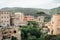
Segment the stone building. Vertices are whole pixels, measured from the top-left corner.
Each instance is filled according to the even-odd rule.
[[[11,40],[12,39],[12,35],[13,36],[17,38],[17,40],[21,40],[21,32],[19,27],[13,27],[15,26],[11,27],[5,27],[1,29],[0,30],[1,31],[0,34],[0,40]]]

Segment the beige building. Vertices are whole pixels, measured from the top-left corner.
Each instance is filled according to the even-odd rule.
[[[44,16],[38,16],[36,21],[39,22],[44,22]]]
[[[26,25],[28,23],[23,20],[24,18],[24,14],[20,12],[14,13],[9,12],[5,11],[0,11],[0,26],[5,26],[3,27],[8,26],[15,26]]]
[[[44,22],[44,16],[38,16],[36,20],[35,18],[35,21],[38,22],[39,27],[42,27]]]
[[[0,11],[0,26],[10,26],[10,12],[4,11]]]
[[[60,34],[60,14],[57,14],[53,15],[50,22],[49,23],[48,22],[46,26],[50,29],[49,34],[51,34],[55,35]]]
[[[57,14],[53,15],[53,16],[51,20],[51,24],[53,27],[53,34],[59,34],[60,32],[60,14]]]
[[[23,13],[18,13],[20,12],[16,13],[11,17],[12,19],[12,23],[14,26],[18,26],[23,25],[26,23],[23,21],[24,15]]]

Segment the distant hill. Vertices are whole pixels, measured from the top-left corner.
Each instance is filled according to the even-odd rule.
[[[13,13],[17,12],[21,12],[25,14],[26,15],[34,15],[35,16],[37,12],[43,11],[47,14],[48,14],[47,10],[48,11],[47,9],[43,9],[31,8],[23,8],[15,7],[11,8],[5,7],[7,8],[3,8],[0,10],[7,10],[5,11],[15,12]]]
[[[36,16],[37,14],[35,13],[40,12],[44,12],[48,15],[52,15],[58,13],[60,13],[60,7],[55,8],[51,9],[42,9],[38,8],[40,9],[36,8],[23,8],[17,7],[13,7],[11,8],[8,7],[0,9],[3,10],[9,11],[14,13],[17,12],[21,12],[25,14],[26,15],[32,15]]]
[[[50,13],[53,14],[55,14],[60,13],[60,7],[55,8],[51,9]]]

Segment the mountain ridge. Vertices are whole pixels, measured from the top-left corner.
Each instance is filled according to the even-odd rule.
[[[15,7],[9,8],[11,7],[7,7],[0,9],[0,10],[4,10],[9,11],[14,13],[17,12],[21,12],[25,14],[26,15],[32,15],[36,16],[36,13],[39,12],[44,12],[48,15],[52,15],[58,13],[60,13],[60,7],[55,8],[51,9],[47,9],[35,8],[27,8]]]

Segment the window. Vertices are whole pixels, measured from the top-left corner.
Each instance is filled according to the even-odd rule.
[[[50,29],[48,27],[48,32],[50,32]]]
[[[6,20],[5,21],[6,23]]]
[[[3,16],[2,17],[3,19]]]
[[[4,32],[4,34],[7,34],[9,32]]]
[[[6,12],[3,13],[6,14]]]
[[[10,33],[12,33],[11,30]]]
[[[14,30],[14,33],[16,33],[16,30]]]
[[[5,25],[5,23],[2,24]]]
[[[40,17],[39,20],[40,22]]]
[[[53,34],[54,29],[53,31],[52,29],[51,34]]]
[[[6,25],[9,27],[9,24]]]
[[[3,22],[3,21],[4,20],[0,21]]]
[[[53,20],[52,23],[53,24],[54,24]]]
[[[60,32],[60,28],[58,28],[59,33]]]

